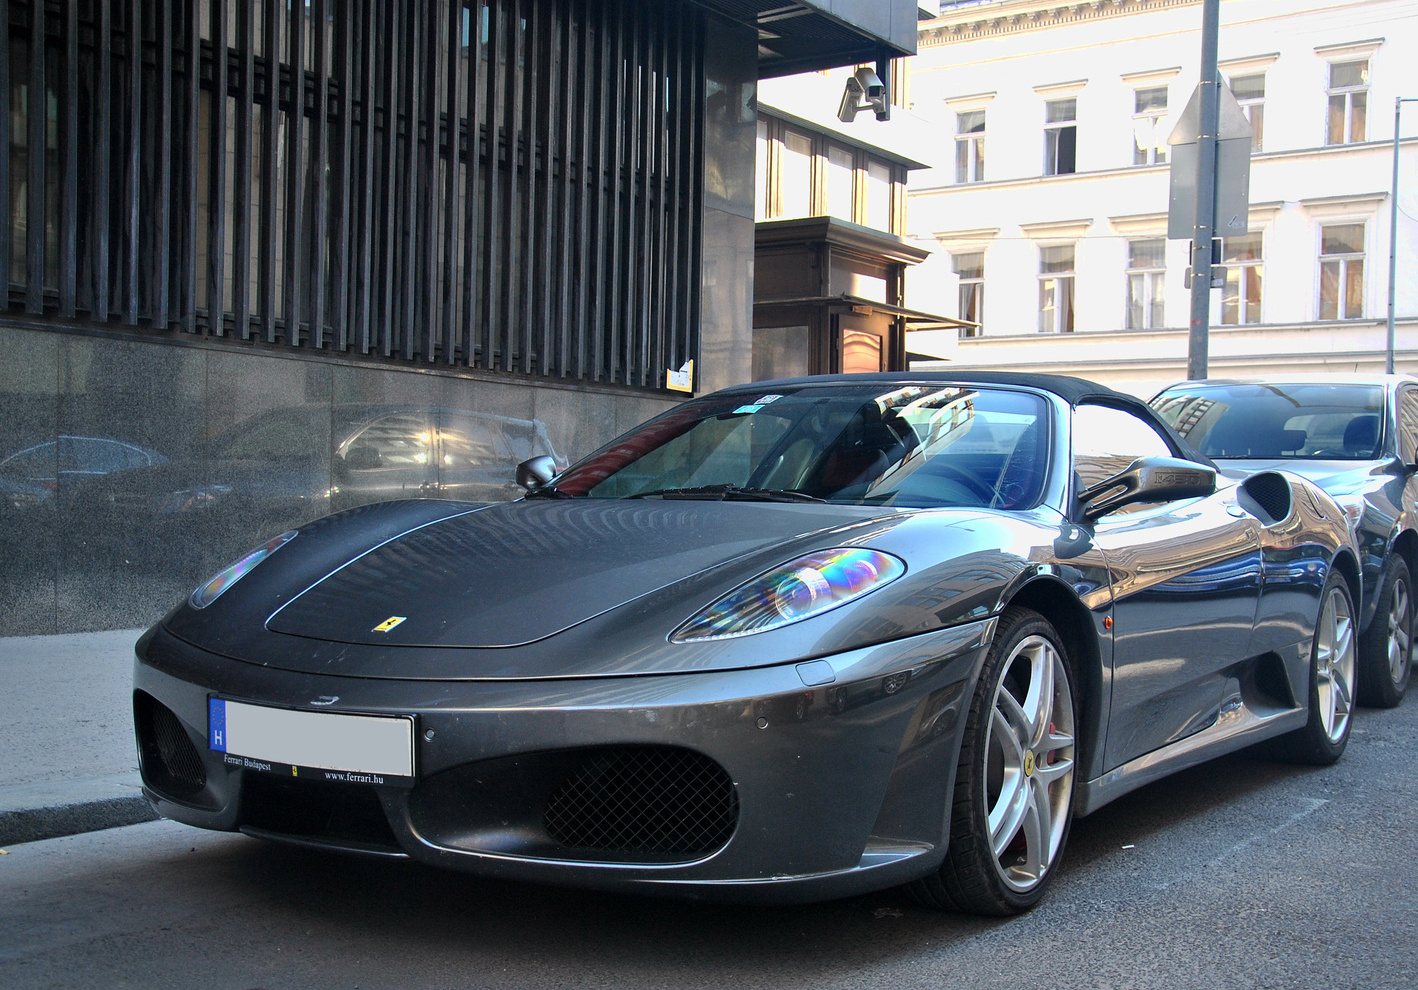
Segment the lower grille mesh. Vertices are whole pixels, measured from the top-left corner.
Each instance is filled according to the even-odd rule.
[[[200,755],[177,717],[171,710],[145,693],[139,691],[135,696],[135,716],[142,752],[144,768],[150,784],[160,790],[180,796],[187,796],[201,791],[206,786],[206,774]]]
[[[734,784],[725,770],[708,757],[692,751],[667,747],[618,747],[591,754],[553,793],[543,819],[549,836],[569,848],[631,853],[705,855],[720,848],[730,839],[738,820],[738,801]]]

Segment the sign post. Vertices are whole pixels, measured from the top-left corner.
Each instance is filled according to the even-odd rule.
[[[1251,128],[1245,114],[1228,89],[1220,84],[1217,62],[1219,23],[1219,0],[1204,0],[1200,81],[1168,140],[1171,147],[1168,238],[1191,240],[1189,286],[1191,295],[1187,377],[1194,380],[1206,377],[1209,342],[1210,291],[1213,287],[1213,240],[1218,236],[1234,236],[1247,233]],[[1224,286],[1224,269],[1219,277]]]

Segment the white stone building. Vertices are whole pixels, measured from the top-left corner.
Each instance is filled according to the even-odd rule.
[[[908,61],[910,116],[934,138],[929,169],[911,174],[906,230],[920,242],[947,254],[961,281],[953,314],[981,322],[979,335],[963,339],[953,359],[915,367],[987,367],[1082,374],[1142,394],[1186,375],[1190,296],[1186,283],[1189,241],[1166,239],[1169,175],[1167,138],[1199,79],[1201,0],[1097,0],[1079,3],[991,0],[944,6],[940,17],[920,23],[918,56]],[[1225,287],[1212,290],[1210,376],[1298,371],[1382,371],[1385,362],[1395,97],[1418,97],[1418,3],[1413,0],[1221,0],[1220,70],[1254,125],[1248,235],[1224,240]],[[1395,356],[1398,371],[1418,369],[1418,138],[1402,139],[1397,249]],[[1404,107],[1402,134],[1418,135],[1417,101]]]

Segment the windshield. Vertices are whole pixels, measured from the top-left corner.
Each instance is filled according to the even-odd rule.
[[[555,494],[604,498],[765,498],[922,507],[948,505],[1027,509],[1038,502],[1047,463],[1046,403],[1035,395],[1003,389],[932,385],[884,386],[865,385],[807,386],[759,395],[714,396],[687,403],[649,422],[571,468],[555,482]]]
[[[1162,418],[1203,453],[1213,458],[1273,458],[1367,460],[1380,457],[1384,400],[1382,387],[1369,385],[1287,384],[1238,384],[1221,386],[1179,386],[1159,394],[1151,403]]]

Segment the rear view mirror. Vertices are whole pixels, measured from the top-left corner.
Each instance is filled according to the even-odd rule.
[[[519,464],[516,471],[516,483],[529,491],[537,489],[550,482],[557,472],[554,458],[549,455],[540,455],[531,458]]]
[[[1087,518],[1094,519],[1129,504],[1144,502],[1158,502],[1211,495],[1216,489],[1216,473],[1213,469],[1191,461],[1168,457],[1143,457],[1134,461],[1123,471],[1079,493],[1079,499],[1084,505],[1084,513]]]

